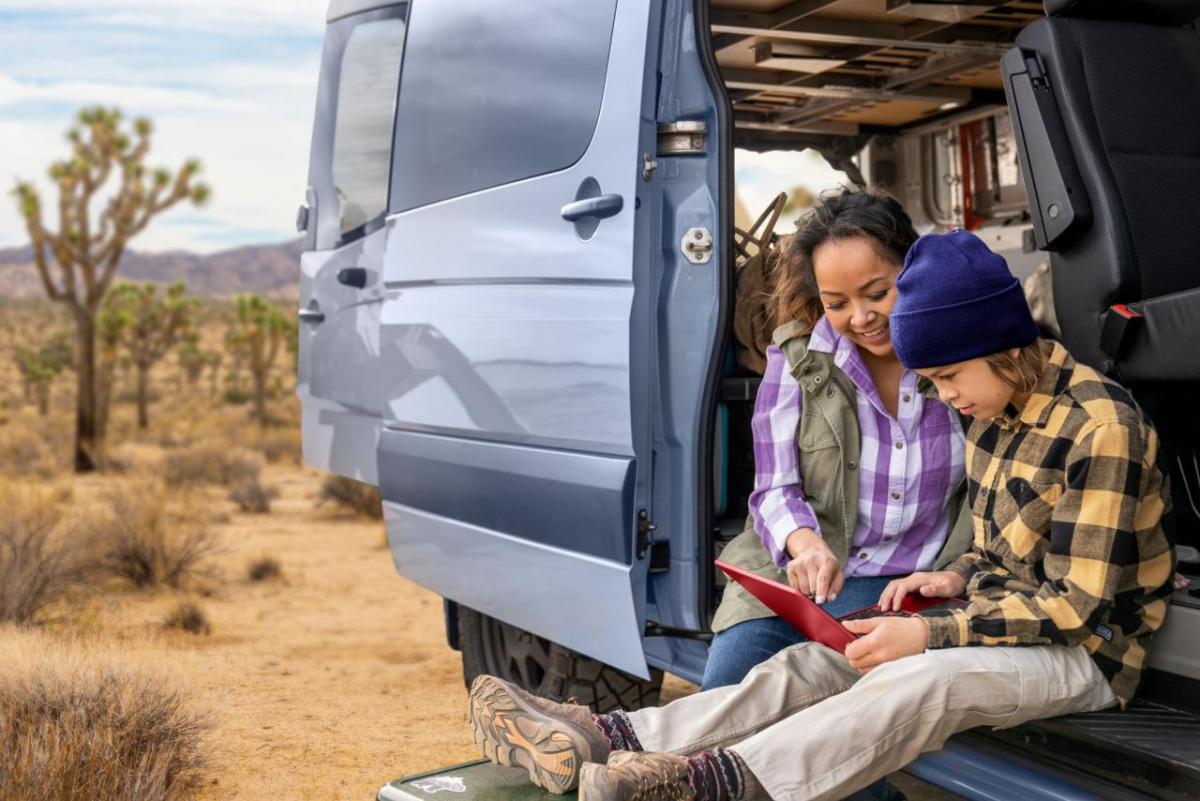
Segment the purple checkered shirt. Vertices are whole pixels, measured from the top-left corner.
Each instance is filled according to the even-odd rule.
[[[833,354],[835,363],[856,386],[857,415],[861,431],[858,519],[844,572],[847,577],[900,575],[931,568],[948,535],[948,501],[964,475],[965,439],[957,414],[947,406],[917,392],[917,374],[906,369],[901,377],[897,419],[888,413],[854,343],[838,334],[823,317],[813,331],[808,348]],[[757,395],[752,424],[756,470],[755,487],[748,500],[755,527],[777,565],[784,566],[789,560],[784,546],[789,533],[804,526],[820,533],[817,517],[805,498],[798,469],[797,432],[801,416],[802,392],[778,346],[767,350],[767,367]]]

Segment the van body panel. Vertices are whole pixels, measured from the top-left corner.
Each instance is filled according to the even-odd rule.
[[[381,427],[382,397],[379,364],[379,323],[383,292],[376,277],[364,291],[338,283],[337,277],[342,269],[380,263],[384,241],[383,230],[375,231],[340,249],[329,251],[310,251],[301,255],[300,309],[323,313],[324,320],[299,322],[299,356],[297,392],[302,404],[303,457],[305,464],[372,484],[377,484],[375,451]]]
[[[381,427],[380,314],[383,295],[380,272],[386,240],[383,232],[394,105],[406,33],[407,3],[334,2],[325,39],[311,147],[306,212],[302,218],[307,232],[299,286],[299,355],[297,393],[302,405],[303,457],[305,464],[372,484],[377,484],[376,447]],[[365,283],[344,281],[345,270],[365,269]]]
[[[621,0],[615,7],[602,93],[597,92],[594,129],[581,156],[567,167],[398,211],[386,217],[380,342],[384,429],[377,454],[389,541],[400,573],[457,602],[638,675],[648,675],[642,642],[646,566],[635,557],[638,510],[649,508],[649,412],[653,401],[645,339],[650,323],[650,190],[641,179],[642,154],[655,147],[656,0]],[[433,9],[416,5],[410,23],[410,57],[429,36],[422,19],[445,29],[454,7],[482,27],[507,25],[504,9],[474,0],[456,0]],[[522,37],[511,58],[553,60],[562,49],[561,37],[595,41],[597,30],[571,29],[595,10],[565,11],[555,19],[560,37]],[[488,86],[467,90],[453,102],[480,104],[480,116],[505,103],[556,119],[552,105],[514,97]],[[568,220],[563,207],[582,199],[619,196],[616,214]],[[424,133],[406,131],[405,118],[408,65],[398,103],[395,148],[429,145]],[[406,179],[399,154],[394,159],[393,200]],[[477,143],[448,131],[456,145]],[[506,41],[504,32],[483,46]]]
[[[406,284],[389,288],[382,319],[386,350],[384,424],[391,428],[436,431],[472,437],[633,456],[630,385],[630,323],[633,289],[629,283],[558,282],[534,281]]]
[[[564,451],[387,429],[379,445],[380,489],[388,500],[470,525],[626,564],[631,563],[631,544],[618,525],[607,529],[595,526],[596,520],[618,520],[630,517],[635,461],[630,458]]]
[[[629,588],[634,579],[630,565],[596,558],[429,513],[385,499],[383,506],[390,548],[397,571],[437,593],[516,626],[528,628],[531,620],[565,647],[596,656],[611,665],[645,679],[649,676],[641,643],[637,602]]]

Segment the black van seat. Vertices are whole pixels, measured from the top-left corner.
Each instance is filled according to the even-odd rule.
[[[1200,204],[1195,199],[1200,179],[1200,35],[1194,22],[1200,15],[1200,0],[1045,0],[1048,17],[1027,25],[1001,63],[1038,247],[1049,251],[1056,310],[1065,346],[1078,359],[1123,381],[1156,424],[1163,448],[1161,464],[1171,469],[1179,542],[1200,542],[1200,508],[1185,491],[1200,482],[1196,456],[1200,441],[1200,419],[1193,413],[1200,384]]]

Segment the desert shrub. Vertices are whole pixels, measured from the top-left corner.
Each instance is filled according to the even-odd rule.
[[[242,405],[248,403],[251,399],[251,394],[247,391],[237,388],[230,387],[225,390],[222,396],[223,401],[227,404],[234,405]]]
[[[169,496],[161,489],[142,485],[110,492],[108,496],[108,514],[99,521],[97,535],[104,545],[104,564],[114,574],[140,587],[159,585],[178,587],[189,578],[200,573],[205,559],[220,551],[220,542],[194,512],[171,503]]]
[[[376,519],[382,518],[381,499],[377,488],[359,481],[336,475],[330,475],[322,483],[318,504],[328,501],[351,511]]]
[[[194,635],[208,635],[211,631],[211,627],[206,614],[202,608],[194,602],[189,600],[181,600],[172,610],[163,621],[164,628],[171,629],[177,629]]]
[[[251,581],[260,582],[282,578],[282,568],[281,564],[277,559],[267,556],[263,556],[253,561],[248,565],[247,572],[248,577]]]
[[[249,446],[261,453],[266,460],[271,463],[277,463],[281,462],[299,464],[302,456],[302,446],[300,430],[297,426],[287,428],[262,431],[251,440]]]
[[[64,526],[59,498],[52,492],[13,485],[0,487],[0,622],[33,623],[45,609],[66,596],[75,584],[84,577],[91,562],[88,545],[80,535]]]
[[[271,501],[279,495],[278,489],[272,486],[264,486],[257,474],[247,474],[232,484],[229,490],[229,499],[235,502],[243,512],[269,514],[271,506]]]
[[[216,484],[229,486],[245,480],[249,477],[257,477],[262,467],[262,459],[259,455],[244,449],[219,443],[205,443],[167,454],[163,459],[163,478],[169,486],[204,484]]]
[[[74,643],[69,649],[7,631],[0,647],[0,801],[184,801],[197,790],[206,761],[207,720],[192,708],[183,692],[164,676],[126,666],[111,658]]]
[[[65,466],[65,453],[58,453],[49,439],[35,429],[20,422],[15,422],[0,430],[0,470],[15,476],[33,476],[48,478],[60,472]]]

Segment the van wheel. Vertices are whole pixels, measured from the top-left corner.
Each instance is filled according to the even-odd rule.
[[[523,630],[466,607],[458,607],[459,641],[462,653],[464,681],[468,687],[478,675],[491,674],[512,682],[540,696],[560,700],[571,698],[588,705],[597,713],[615,709],[630,710],[657,704],[663,678],[661,670],[651,669],[650,680],[642,680]]]

